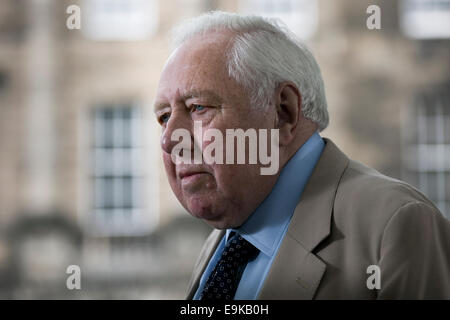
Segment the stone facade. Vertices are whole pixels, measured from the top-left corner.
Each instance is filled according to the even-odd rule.
[[[205,224],[189,217],[173,195],[167,182],[160,158],[158,126],[153,118],[152,105],[160,73],[169,53],[168,38],[171,27],[179,21],[212,9],[237,11],[241,8],[239,0],[227,1],[188,0],[156,1],[157,29],[145,39],[134,41],[90,41],[81,30],[66,29],[67,7],[73,4],[80,5],[82,16],[88,14],[87,0],[3,0],[0,14],[0,297],[15,298],[182,298],[197,253],[209,230]],[[450,40],[414,40],[406,37],[399,28],[399,1],[376,1],[381,9],[381,30],[370,30],[366,27],[367,9],[372,1],[346,0],[333,1],[319,0],[318,4],[317,27],[312,37],[306,40],[318,60],[324,79],[331,121],[323,135],[331,138],[351,157],[374,167],[386,174],[416,182],[402,157],[412,139],[409,128],[416,125],[405,120],[414,116],[413,105],[417,93],[438,89],[448,93],[450,62]],[[92,110],[99,106],[134,104],[141,109],[143,148],[142,221],[143,229],[119,235],[100,232],[94,228],[92,176]],[[67,290],[65,269],[68,264],[80,265],[82,272],[82,290]],[[450,202],[450,177],[446,188]],[[445,111],[450,108],[447,100]]]

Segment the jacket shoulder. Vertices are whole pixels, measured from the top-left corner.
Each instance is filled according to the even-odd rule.
[[[434,214],[439,211],[429,199],[417,189],[405,182],[382,174],[376,170],[354,160],[350,160],[348,165],[343,174],[336,193],[334,208],[334,217],[337,222],[352,221],[359,224],[365,230],[372,230],[377,227],[381,233],[387,223],[396,212],[401,208],[410,203],[422,203],[426,205],[430,208],[430,214]]]
[[[357,161],[350,160],[349,165],[343,175],[340,187],[342,188],[341,192],[356,192],[356,195],[361,197],[361,200],[365,200],[370,201],[370,198],[376,198],[378,201],[378,206],[391,204],[395,207],[401,206],[412,201],[419,201],[434,206],[432,202],[421,192],[406,182],[387,176]],[[380,200],[387,201],[387,203],[379,202]]]

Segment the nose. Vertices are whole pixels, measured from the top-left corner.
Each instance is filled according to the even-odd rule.
[[[188,116],[180,112],[172,112],[171,116],[167,122],[161,137],[161,142],[160,140],[162,150],[167,153],[170,154],[175,146],[180,142],[180,135],[177,135],[177,138],[172,139],[175,130],[182,130],[188,133],[192,141],[192,127],[191,122],[188,118]]]

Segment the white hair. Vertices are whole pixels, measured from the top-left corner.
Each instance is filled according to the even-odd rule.
[[[187,21],[183,23],[174,29],[172,45],[176,48],[192,37],[220,31],[231,31],[235,36],[226,52],[228,73],[234,79],[248,90],[253,104],[265,108],[272,103],[274,92],[279,84],[285,81],[291,81],[298,87],[302,98],[302,112],[305,117],[316,123],[321,131],[327,127],[329,122],[324,86],[319,67],[312,54],[302,42],[278,20],[249,15],[242,15],[217,11],[213,11]]]

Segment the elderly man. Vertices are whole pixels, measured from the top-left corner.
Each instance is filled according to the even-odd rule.
[[[247,299],[335,299],[450,298],[450,224],[427,198],[406,183],[387,177],[372,169],[348,158],[330,139],[322,138],[319,134],[329,123],[323,83],[318,65],[310,52],[288,31],[274,22],[259,17],[213,12],[187,22],[179,28],[175,38],[175,47],[162,72],[155,104],[155,114],[162,127],[161,143],[166,171],[172,189],[181,203],[193,216],[204,220],[215,229],[206,241],[196,265],[188,290],[187,299],[218,300]],[[228,129],[237,129],[276,132],[275,136],[260,136],[259,149],[266,142],[271,144],[271,152],[278,152],[279,169],[273,174],[262,174],[261,169],[268,163],[228,163],[209,161],[191,161],[193,149],[201,154],[222,135],[227,139]],[[188,133],[188,140],[180,146],[180,130]],[[214,139],[207,135],[208,130],[216,134]],[[250,147],[244,151],[248,159]]]

